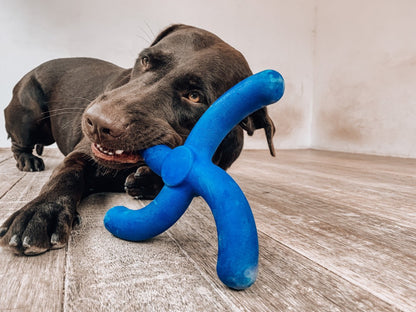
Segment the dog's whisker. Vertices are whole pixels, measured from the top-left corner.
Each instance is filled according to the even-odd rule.
[[[65,108],[57,108],[49,111],[67,110],[76,110],[85,109],[82,107],[65,107],[67,108],[63,107]]]
[[[59,109],[43,112],[41,114],[43,117],[39,120],[43,120],[52,117],[58,116],[65,115],[69,114],[70,115],[74,113],[75,112],[81,112],[85,109],[82,108],[76,109],[65,108],[67,109]]]
[[[140,35],[137,35],[135,36],[142,40],[147,44],[150,44],[150,41],[146,38]]]
[[[90,103],[95,99],[90,99],[83,97],[77,96],[73,98],[75,99],[79,99],[87,101],[89,103]],[[53,104],[60,103],[60,101],[56,100],[49,100],[44,102],[47,104]]]
[[[90,103],[95,99],[92,99],[92,100],[85,97],[81,97],[77,96],[79,97],[73,97],[76,99],[80,99],[88,101]]]
[[[145,24],[150,32],[152,36],[150,39],[153,40],[151,39],[156,37],[153,31],[149,25],[148,22],[145,21]]]
[[[67,129],[71,130],[72,133],[76,135],[81,133],[82,131],[82,129],[78,127],[76,128],[74,128],[72,122],[73,122],[72,120],[68,120],[67,122],[62,124],[61,128],[65,130]]]
[[[149,40],[150,41],[152,41],[153,37],[151,37],[147,31],[142,27],[141,26],[141,30],[146,36]]]
[[[143,40],[148,44],[150,44],[152,42],[153,38],[154,37],[150,37],[150,35],[148,33],[143,27],[139,26],[139,28],[141,32],[144,36],[140,35],[136,35]]]
[[[59,112],[66,112],[70,113],[80,111],[82,111],[86,108],[58,108],[60,109],[55,109],[44,112],[41,113],[44,114]]]
[[[46,113],[42,113],[46,115],[45,116],[37,120],[40,121],[46,120],[52,117],[62,116],[67,115],[72,115],[72,112],[59,112],[50,114]]]

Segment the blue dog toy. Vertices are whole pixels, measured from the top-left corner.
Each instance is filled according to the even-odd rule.
[[[223,283],[232,289],[245,289],[255,282],[258,271],[258,240],[256,227],[250,206],[238,185],[224,170],[213,164],[211,160],[215,151],[223,139],[236,124],[253,112],[280,99],[284,91],[284,80],[280,74],[272,70],[267,70],[249,77],[236,85],[220,97],[204,114],[193,128],[184,145],[172,149],[164,145],[155,146],[142,151],[141,153],[147,164],[154,172],[161,176],[165,184],[158,196],[147,206],[139,210],[131,210],[123,206],[115,206],[106,213],[104,220],[105,227],[114,235],[125,240],[136,241],[146,240],[163,232],[173,225],[184,213],[194,196],[202,196],[211,208],[217,228],[218,244],[217,274]]]

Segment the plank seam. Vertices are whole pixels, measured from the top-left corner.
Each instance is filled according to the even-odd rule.
[[[6,196],[7,193],[13,189],[15,185],[19,183],[26,175],[26,172],[25,174],[21,176],[21,177],[17,179],[15,183],[13,184],[0,196],[0,200],[5,196]],[[20,201],[20,198],[19,199]]]
[[[275,239],[262,231],[258,231],[273,240],[279,244],[289,249],[293,252],[304,258],[325,270],[334,275],[354,286],[366,292],[372,296],[393,307],[402,311],[411,311],[404,308],[402,304],[397,305],[384,295],[379,293],[376,293],[366,287],[361,286],[359,281],[357,281],[353,278],[346,277],[339,274],[337,268],[330,265],[326,266],[318,262],[304,254],[300,251],[282,242]],[[323,295],[327,300],[332,302],[336,305],[339,306],[337,303]]]

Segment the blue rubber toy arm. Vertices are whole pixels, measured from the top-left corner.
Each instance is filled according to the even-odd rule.
[[[235,181],[222,169],[211,163],[195,162],[194,170],[190,173],[189,180],[197,180],[196,176],[201,176],[203,171],[204,179],[199,179],[195,185],[197,193],[203,197],[211,209],[216,224],[218,245],[217,270],[218,276],[223,283],[229,287],[235,289],[245,289],[254,283],[256,279],[258,270],[258,237],[254,218],[248,202],[243,193]]]
[[[162,233],[172,226],[182,215],[186,210],[194,196],[192,189],[187,185],[177,188],[163,187],[161,191],[155,199],[145,207],[139,210],[135,210],[129,209],[123,206],[116,206],[108,210],[104,218],[104,224],[107,230],[116,236],[122,239],[132,241],[143,241],[154,237]]]
[[[211,160],[218,146],[231,129],[247,116],[261,108],[277,101],[283,96],[284,90],[284,81],[282,77],[278,72],[271,70],[266,70],[249,77],[237,84],[217,99],[198,121],[187,138],[185,145],[191,145],[201,155],[205,155]]]

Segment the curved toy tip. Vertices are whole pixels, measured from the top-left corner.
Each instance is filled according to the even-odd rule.
[[[270,87],[273,88],[274,94],[274,96],[272,101],[273,103],[279,101],[283,95],[285,90],[285,85],[284,80],[281,74],[278,72],[274,70],[266,70],[264,72],[270,75],[270,83],[271,81]]]

